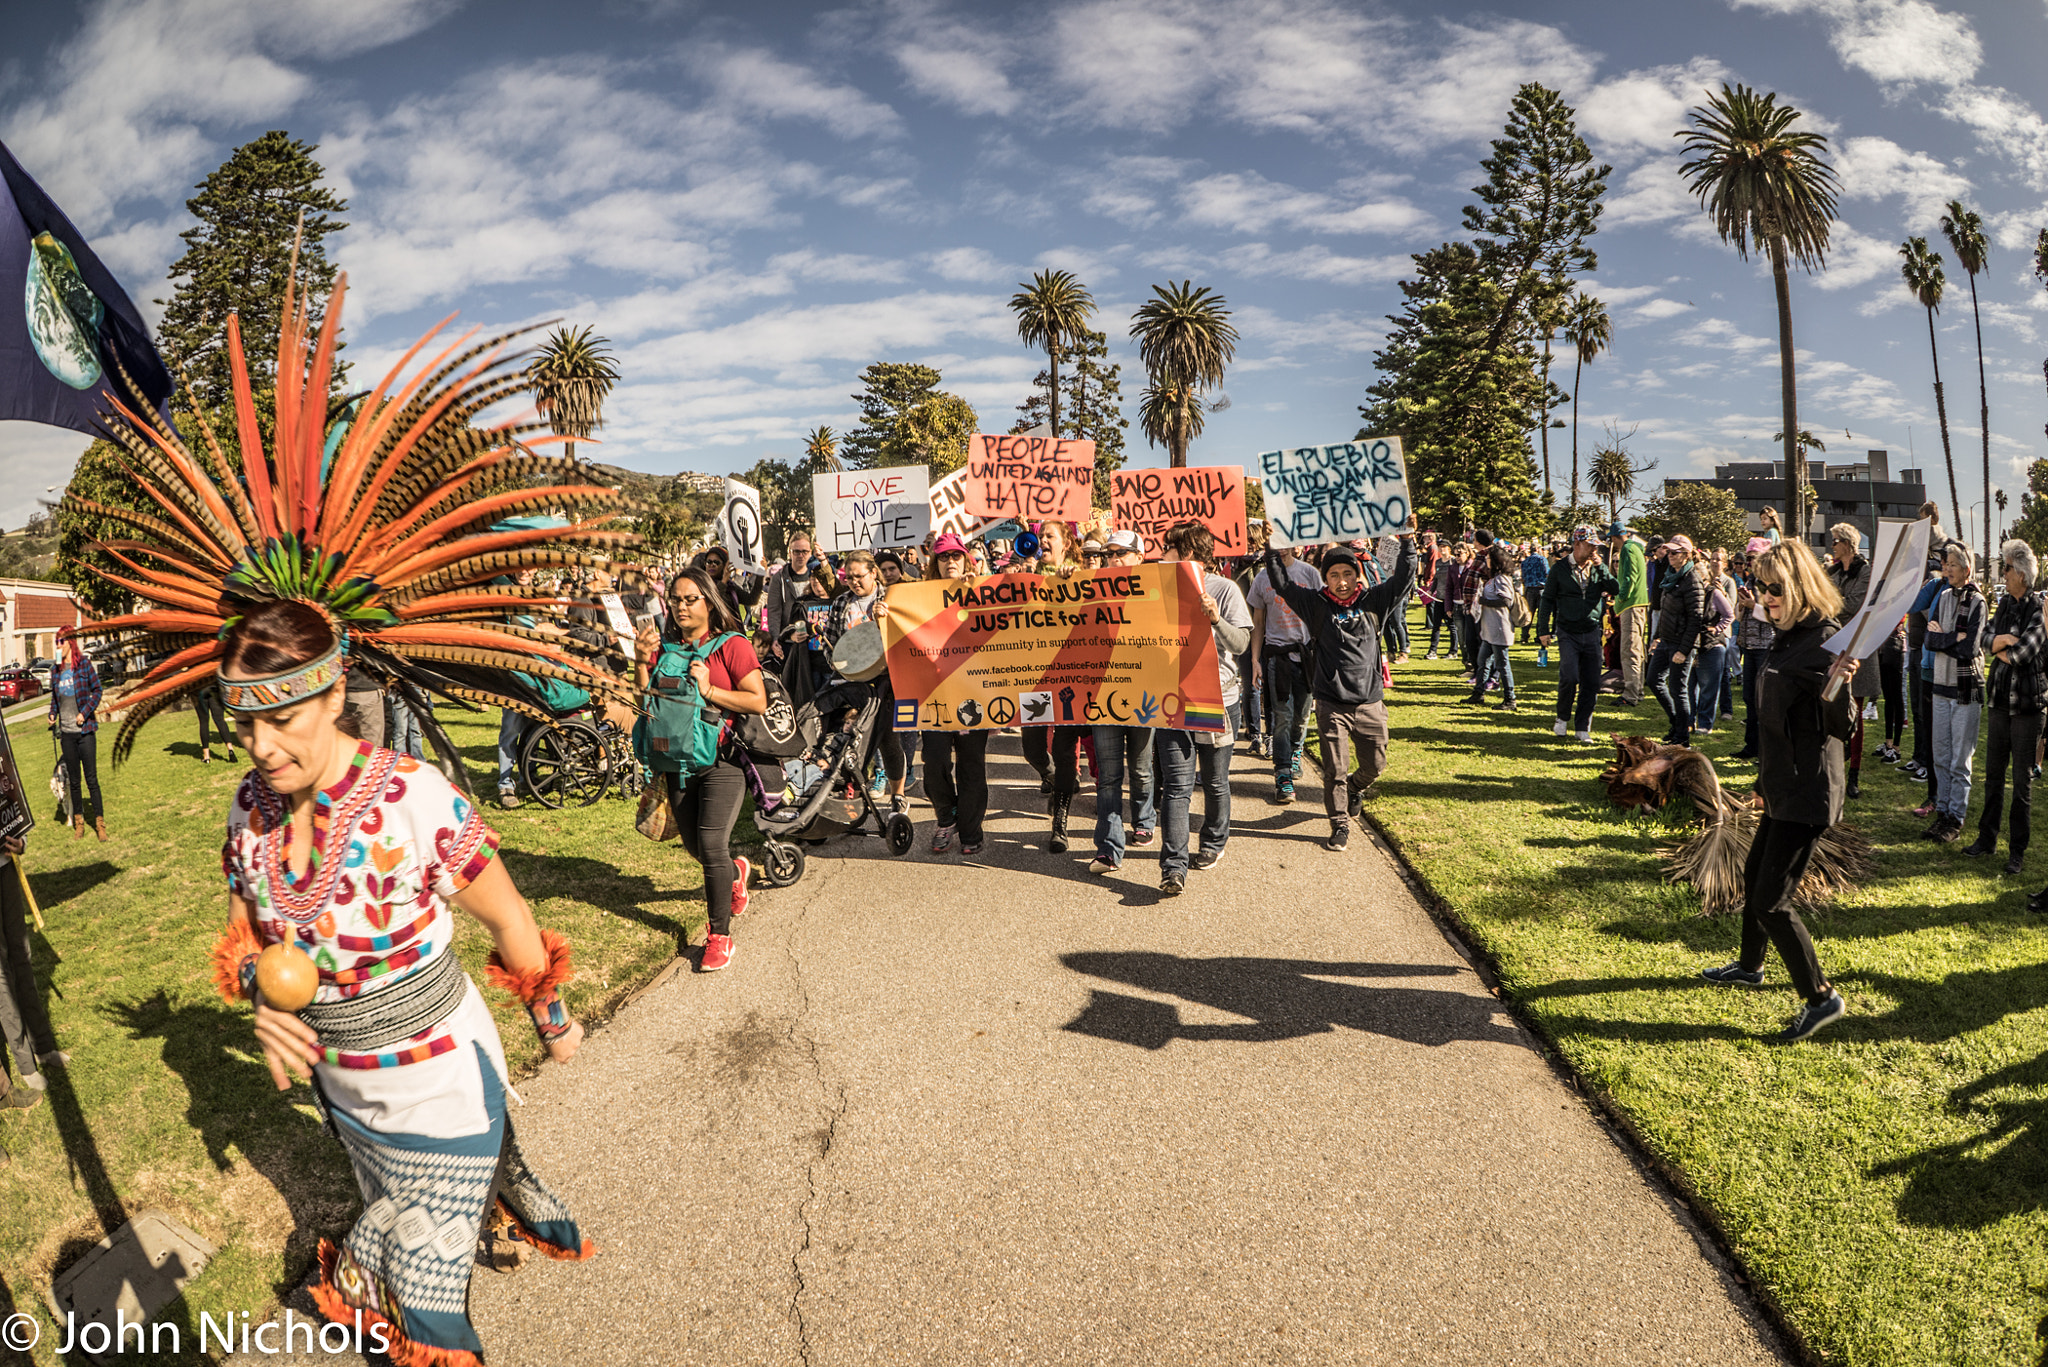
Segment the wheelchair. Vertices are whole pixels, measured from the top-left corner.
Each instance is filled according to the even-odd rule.
[[[527,792],[549,809],[592,806],[614,788],[628,801],[637,800],[650,777],[633,752],[629,734],[594,704],[549,718],[530,731],[520,746],[518,774]]]

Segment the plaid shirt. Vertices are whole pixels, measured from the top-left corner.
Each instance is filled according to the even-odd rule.
[[[99,725],[96,713],[102,697],[101,680],[91,660],[81,654],[78,663],[71,664],[61,661],[53,668],[51,676],[49,717],[52,722],[59,720],[58,694],[63,690],[68,679],[79,717],[80,732],[84,734],[96,733]]]
[[[1476,553],[1466,564],[1458,577],[1458,596],[1461,604],[1469,611],[1476,611],[1477,597],[1486,580],[1491,577],[1489,557]]]
[[[1991,706],[2019,714],[2039,714],[2048,710],[2048,627],[2044,627],[2043,608],[2048,599],[2048,592],[2036,592],[2017,598],[2008,595],[2000,602],[1991,632],[1993,639],[2006,635],[2017,636],[2017,642],[2006,651],[2004,660],[1994,657],[1987,694]]]

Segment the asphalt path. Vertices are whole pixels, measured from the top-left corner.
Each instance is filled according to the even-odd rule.
[[[1234,833],[1223,861],[1171,901],[1157,897],[1156,845],[1107,880],[1088,876],[1090,800],[1078,802],[1075,851],[1047,854],[1042,797],[1011,736],[992,746],[992,840],[975,860],[927,854],[932,810],[917,802],[918,846],[899,860],[872,837],[818,847],[797,887],[761,892],[737,926],[735,963],[721,974],[678,973],[631,1004],[567,1066],[548,1065],[524,1086],[515,1121],[528,1154],[602,1248],[595,1261],[475,1275],[472,1312],[493,1364],[1265,1363],[1738,1364],[1782,1362],[1775,1338],[1707,1241],[1550,1068],[1433,920],[1368,830],[1333,855],[1318,798],[1276,808],[1262,764],[1240,754],[1234,778]]]

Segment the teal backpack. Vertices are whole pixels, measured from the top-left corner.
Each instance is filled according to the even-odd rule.
[[[666,641],[653,667],[645,700],[646,714],[635,723],[632,738],[635,755],[652,770],[685,778],[710,770],[717,761],[726,716],[702,697],[689,675],[692,664],[707,658],[738,633],[724,633],[693,647]]]

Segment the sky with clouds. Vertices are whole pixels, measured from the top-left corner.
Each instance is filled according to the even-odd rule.
[[[806,428],[852,424],[857,373],[872,360],[924,361],[978,409],[984,430],[1007,430],[1043,358],[1019,344],[1006,298],[1035,267],[1069,267],[1095,292],[1133,413],[1139,381],[1127,320],[1155,282],[1191,278],[1226,295],[1243,340],[1193,464],[1241,462],[1260,449],[1349,438],[1408,256],[1454,235],[1516,86],[1535,79],[1564,92],[1597,155],[1614,166],[1590,287],[1615,315],[1614,349],[1585,370],[1580,449],[1609,422],[1638,429],[1634,447],[1667,474],[1709,473],[1715,461],[1766,458],[1779,421],[1775,309],[1768,273],[1716,240],[1679,180],[1676,131],[1707,90],[1728,79],[1779,92],[1828,135],[1844,194],[1827,271],[1793,280],[1803,422],[1837,453],[1881,446],[1926,469],[1946,506],[1923,314],[1899,284],[1897,246],[1961,196],[1992,226],[1992,259],[1980,280],[1995,485],[2017,498],[2047,417],[2048,292],[2030,273],[2033,238],[2048,221],[2048,99],[2035,60],[2048,42],[2048,0],[1705,0],[1681,6],[1574,0],[1487,9],[1451,0],[1055,0],[1029,5],[893,0],[847,6],[592,0],[577,6],[483,0],[108,0],[11,9],[0,79],[0,138],[71,214],[153,323],[192,185],[240,143],[274,127],[314,142],[351,223],[330,245],[351,279],[346,321],[359,379],[377,375],[446,312],[488,328],[561,317],[611,337],[624,369],[598,458],[653,472],[741,470],[765,454],[794,454]],[[1950,261],[1951,295],[1937,322],[1964,502],[1983,498],[1968,284]],[[0,422],[0,524],[18,526],[83,449],[69,432]],[[1560,486],[1570,432],[1552,436]],[[1165,463],[1134,438],[1134,464]]]

